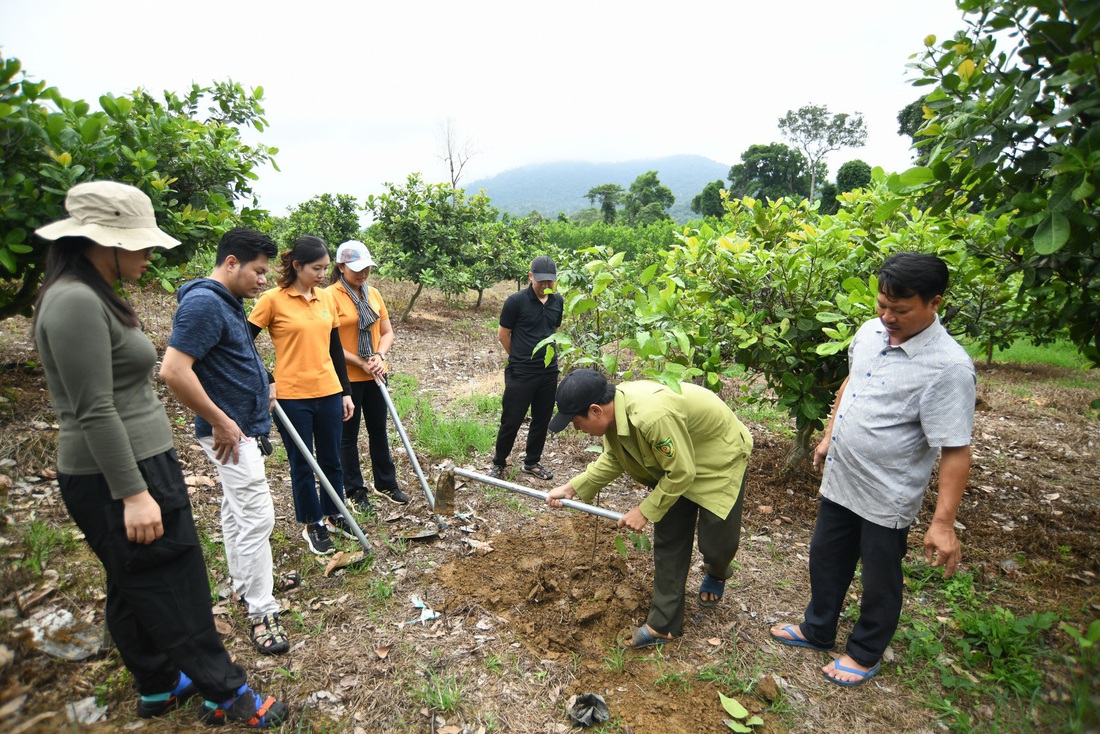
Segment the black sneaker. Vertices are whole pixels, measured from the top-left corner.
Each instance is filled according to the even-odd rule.
[[[348,538],[357,539],[353,530],[342,515],[337,515],[325,518],[324,522],[326,530],[331,534],[340,534]]]
[[[316,555],[328,555],[334,553],[334,545],[329,537],[325,527],[317,523],[310,522],[304,528],[302,534],[310,551]]]
[[[188,699],[198,693],[197,688],[184,672],[180,671],[176,686],[169,693],[168,698],[162,701],[147,701],[144,697],[140,698],[137,707],[137,714],[139,718],[146,719],[164,715],[183,703]]]
[[[502,479],[506,469],[506,467],[501,465],[494,464],[492,464],[488,474],[491,477],[495,479]]]
[[[353,490],[347,494],[346,501],[354,505],[358,511],[364,514],[371,514],[372,508],[369,498],[369,492],[364,488],[359,488]]]
[[[287,705],[270,696],[262,698],[246,684],[238,691],[238,695],[218,705],[208,700],[200,709],[199,720],[209,726],[223,726],[229,723],[239,723],[252,728],[276,728],[286,721],[289,713]]]
[[[381,489],[375,488],[374,493],[392,502],[404,505],[409,504],[410,500],[409,496],[404,493],[400,488],[395,487],[391,489]]]

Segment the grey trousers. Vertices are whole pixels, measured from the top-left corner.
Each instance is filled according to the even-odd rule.
[[[652,601],[647,621],[648,625],[658,633],[679,636],[682,632],[685,609],[685,590],[696,534],[706,572],[715,578],[726,579],[732,575],[731,563],[739,547],[743,503],[745,495],[747,470],[737,500],[727,517],[723,519],[682,496],[654,526],[653,554],[654,558],[654,585]]]

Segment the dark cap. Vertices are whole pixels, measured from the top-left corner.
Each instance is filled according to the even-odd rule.
[[[605,377],[595,370],[589,369],[577,369],[566,376],[558,386],[555,397],[558,411],[549,424],[549,430],[556,433],[565,429],[577,414],[586,413],[592,404],[602,404],[604,396],[607,390],[608,382]]]
[[[531,263],[530,270],[532,277],[534,281],[557,281],[557,272],[556,265],[553,259],[548,256],[543,255],[535,258]]]

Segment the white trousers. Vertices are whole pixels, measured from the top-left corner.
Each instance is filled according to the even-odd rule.
[[[278,611],[278,605],[273,594],[273,565],[270,537],[275,522],[273,502],[265,473],[264,458],[255,439],[245,438],[240,441],[238,463],[220,463],[215,457],[213,436],[197,439],[206,454],[217,468],[222,487],[221,517],[224,545],[233,591],[247,600],[250,615],[263,615]]]

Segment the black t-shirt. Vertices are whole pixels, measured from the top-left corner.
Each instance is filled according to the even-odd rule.
[[[532,358],[532,352],[538,343],[554,333],[562,322],[564,303],[562,296],[555,293],[549,294],[545,303],[540,302],[532,286],[509,296],[504,303],[499,321],[500,326],[511,330],[511,347],[508,364],[514,372],[527,373],[538,371],[557,370],[556,354],[548,367],[544,365],[546,348],[540,349]]]

